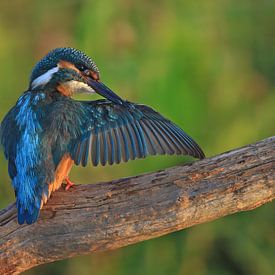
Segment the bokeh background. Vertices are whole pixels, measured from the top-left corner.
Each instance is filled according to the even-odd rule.
[[[58,0],[39,1],[33,0],[10,0],[0,2],[0,119],[10,109],[21,93],[27,89],[29,76],[33,65],[52,48],[60,46],[71,46],[82,50],[93,57],[101,70],[101,79],[124,98],[149,105],[174,121],[195,138],[209,156],[265,138],[275,134],[275,1],[227,0],[199,0],[195,1],[171,0],[138,0],[96,1]],[[206,224],[114,251],[75,258],[38,267],[25,273],[29,275],[40,274],[159,274],[275,274],[275,207],[272,203],[250,212],[237,214]],[[90,183],[128,176],[164,168],[191,160],[183,157],[171,157],[161,156],[105,168],[78,168],[73,170],[72,179],[78,183]],[[1,186],[0,191],[0,208],[15,200],[7,172],[7,165],[1,152],[0,161]]]

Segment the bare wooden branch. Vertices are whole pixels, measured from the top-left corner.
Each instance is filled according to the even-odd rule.
[[[275,136],[259,142],[224,154],[183,166],[170,168],[162,171],[114,181],[89,185],[79,185],[67,192],[60,190],[54,193],[48,203],[41,212],[39,220],[36,224],[19,226],[16,221],[16,212],[14,204],[0,212],[0,262],[1,274],[16,274],[38,265],[96,251],[101,251],[114,249],[166,234],[198,224],[206,222],[237,212],[251,210],[275,199]]]

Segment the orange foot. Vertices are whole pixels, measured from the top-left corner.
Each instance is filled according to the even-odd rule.
[[[69,177],[67,177],[65,178],[66,184],[65,190],[68,191],[70,187],[71,187],[75,184],[69,180]]]

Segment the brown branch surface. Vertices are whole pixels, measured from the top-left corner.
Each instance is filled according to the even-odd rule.
[[[175,167],[153,173],[108,182],[89,185],[79,185],[67,192],[60,190],[54,193],[48,203],[41,212],[40,218],[36,224],[19,226],[16,221],[16,210],[14,204],[0,212],[0,274],[16,274],[38,265],[96,251],[104,251],[114,249],[166,234],[198,224],[207,222],[234,213],[253,209],[273,200],[275,196],[275,137],[271,137],[260,142],[207,159],[183,166]]]

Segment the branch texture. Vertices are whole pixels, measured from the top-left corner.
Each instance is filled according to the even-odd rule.
[[[14,204],[0,212],[0,274],[17,274],[34,266],[96,251],[104,251],[114,249],[163,235],[195,225],[206,222],[234,213],[253,209],[273,200],[275,196],[275,137],[271,137],[260,142],[207,159],[189,164],[135,177],[121,179],[110,182],[87,185],[78,185],[68,191],[60,190],[54,193],[48,203],[44,207],[36,224],[19,226],[16,220],[16,210]]]

